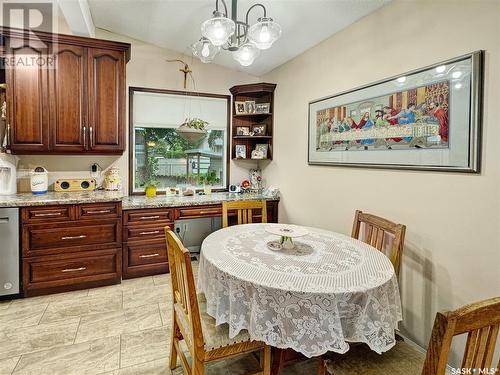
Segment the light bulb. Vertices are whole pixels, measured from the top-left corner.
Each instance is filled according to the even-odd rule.
[[[248,61],[250,57],[250,53],[249,48],[245,46],[245,47],[242,48],[241,56],[241,60],[246,61]]]
[[[211,63],[220,50],[220,47],[215,46],[211,44],[209,40],[205,38],[201,38],[200,40],[195,43],[191,46],[191,50],[194,56],[198,57],[203,63]]]
[[[270,48],[273,43],[280,37],[281,33],[281,29],[280,25],[273,21],[272,18],[263,17],[258,19],[258,22],[253,25],[249,27],[247,34],[248,34],[248,39],[259,49],[264,50]]]
[[[267,25],[264,25],[261,30],[260,35],[260,41],[263,43],[268,43],[271,37]]]
[[[237,61],[243,66],[247,66],[251,65],[258,56],[260,52],[258,48],[254,44],[247,42],[236,50],[232,52],[233,58]]]
[[[201,30],[203,37],[207,38],[215,46],[221,46],[225,44],[230,36],[234,34],[235,30],[235,25],[234,21],[223,16],[217,14],[216,17],[210,19],[205,21],[201,26]]]
[[[220,39],[224,37],[225,31],[220,21],[218,20],[214,23],[213,28],[213,35],[218,39]]]
[[[406,81],[406,77],[404,76],[402,77],[397,78],[397,82],[400,83],[404,83]]]
[[[210,51],[209,48],[208,43],[204,43],[203,46],[201,53],[202,56],[206,58],[207,57],[210,55]]]
[[[462,73],[461,71],[456,71],[452,73],[452,77],[454,78],[458,78],[461,77]]]

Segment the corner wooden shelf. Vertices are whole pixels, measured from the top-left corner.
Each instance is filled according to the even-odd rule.
[[[250,84],[234,86],[230,90],[233,96],[232,111],[232,129],[231,156],[233,160],[272,160],[273,154],[273,124],[274,92],[277,84],[267,83],[257,83],[255,84]],[[254,101],[258,104],[265,103],[270,103],[269,113],[260,113],[236,114],[235,105],[236,101]],[[266,134],[257,136],[247,136],[237,135],[237,127],[251,127],[259,124],[266,124]],[[255,148],[257,144],[268,144],[268,149],[267,158],[263,159],[251,159],[251,153]],[[246,158],[236,158],[236,145],[245,145],[246,149]]]

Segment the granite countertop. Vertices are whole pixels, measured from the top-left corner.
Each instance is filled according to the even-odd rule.
[[[168,197],[160,195],[153,198],[148,198],[144,196],[127,196],[122,199],[122,208],[125,210],[129,209],[148,208],[173,207],[190,206],[214,204],[219,204],[225,201],[250,200],[279,200],[279,194],[269,195],[250,193],[239,194],[224,192],[215,192],[210,195],[206,195],[184,196],[180,197],[176,196],[170,196]]]
[[[121,201],[124,195],[124,193],[120,191],[112,191],[96,190],[98,191],[84,192],[50,192],[40,195],[35,195],[31,193],[23,193],[12,195],[0,195],[0,207],[17,207],[38,206],[49,205],[68,204],[91,203],[117,201]]]
[[[125,196],[123,192],[98,190],[91,192],[51,192],[41,195],[36,195],[29,193],[24,193],[13,195],[0,196],[0,207],[20,207],[49,205],[93,203],[117,201],[122,201],[122,208],[125,210],[130,209],[189,206],[213,204],[219,204],[224,201],[247,200],[280,200],[279,193],[272,195],[267,195],[251,193],[238,194],[223,192],[212,193],[211,195],[200,195],[180,197],[175,196],[167,197],[163,194],[153,198],[148,198],[144,196]]]

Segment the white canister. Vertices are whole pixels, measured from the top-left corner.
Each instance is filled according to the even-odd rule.
[[[33,194],[43,194],[47,193],[48,189],[48,171],[43,167],[36,167],[30,174],[30,182],[31,190]]]

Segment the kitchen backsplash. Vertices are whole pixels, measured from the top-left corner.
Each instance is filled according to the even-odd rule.
[[[30,177],[29,172],[38,166],[44,167],[48,172],[49,190],[54,190],[54,182],[59,179],[69,179],[92,178],[90,171],[90,166],[94,163],[98,163],[102,170],[99,177],[95,177],[97,186],[101,186],[105,171],[116,164],[118,160],[116,157],[108,157],[104,156],[94,157],[70,156],[57,156],[53,155],[49,156],[20,156],[17,166],[18,193],[30,192]],[[123,178],[127,171],[120,171]]]

